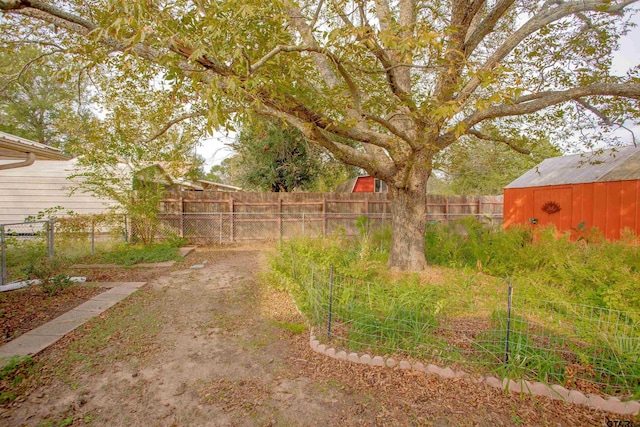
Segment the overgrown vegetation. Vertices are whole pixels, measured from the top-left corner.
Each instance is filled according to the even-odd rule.
[[[26,278],[26,270],[41,258],[46,256],[47,252],[45,239],[39,237],[28,240],[20,240],[15,237],[8,237],[5,242],[6,252],[6,265],[7,271],[6,273],[8,282],[21,279]]]
[[[177,241],[168,242],[150,245],[139,245],[121,244],[112,251],[103,253],[100,258],[102,262],[111,263],[129,266],[139,263],[152,263],[173,260],[181,260],[178,249],[180,245]]]
[[[571,242],[569,233],[558,237],[554,228],[544,228],[533,232],[529,227],[511,227],[507,230],[497,230],[486,227],[471,217],[448,225],[431,223],[427,228],[426,239],[427,258],[431,263],[450,267],[475,268],[496,277],[509,278],[519,291],[533,297],[547,296],[569,301],[584,303],[610,309],[640,311],[640,294],[637,290],[640,283],[640,250],[636,236],[626,232],[621,240],[613,242],[605,240],[594,230],[574,229],[574,236],[579,240]]]
[[[158,244],[124,243],[121,231],[116,227],[110,232],[97,232],[92,243],[91,229],[99,230],[108,222],[93,222],[95,215],[88,219],[80,216],[73,216],[56,219],[56,229],[54,241],[54,258],[48,258],[47,237],[45,232],[22,235],[14,235],[10,233],[6,239],[7,282],[28,279],[41,279],[44,291],[54,293],[66,285],[66,270],[74,263],[110,263],[128,266],[138,263],[150,263],[181,259],[178,248],[186,244],[187,240],[177,237],[169,238]]]
[[[339,236],[323,240],[300,240],[281,244],[279,255],[272,260],[272,269],[268,279],[274,285],[288,289],[294,296],[300,308],[326,341],[330,292],[332,320],[331,339],[352,350],[414,358],[447,364],[462,363],[493,371],[510,378],[526,378],[560,384],[590,392],[605,392],[640,397],[640,302],[637,290],[640,286],[640,253],[631,235],[618,242],[609,242],[581,229],[576,242],[548,228],[534,232],[526,228],[494,229],[469,218],[448,224],[430,224],[426,236],[427,256],[434,267],[422,274],[399,274],[388,271],[386,265],[389,243],[389,229],[368,233],[363,222],[361,237],[355,241]],[[506,315],[508,282],[513,285],[513,311],[509,323]],[[508,334],[509,338],[508,356],[505,350]]]
[[[39,285],[45,294],[51,296],[55,295],[72,285],[72,281],[70,280],[69,276],[64,273],[68,266],[61,258],[39,258],[24,270],[28,279],[39,280]]]

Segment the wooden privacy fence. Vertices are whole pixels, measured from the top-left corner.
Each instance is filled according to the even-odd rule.
[[[354,236],[363,227],[372,228],[391,223],[391,204],[386,194],[366,193],[246,193],[242,192],[230,193],[207,191],[173,191],[161,202],[160,227],[163,234],[172,234],[187,238],[195,243],[228,242],[248,240],[265,240],[287,238],[303,235],[313,237],[324,236],[339,232]],[[445,221],[466,216],[474,216],[487,222],[502,222],[502,196],[447,196],[429,195],[427,209],[428,220]]]

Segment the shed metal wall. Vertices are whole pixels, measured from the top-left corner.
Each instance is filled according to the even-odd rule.
[[[580,223],[585,222],[587,228],[597,227],[607,238],[613,240],[620,239],[621,231],[626,228],[640,236],[640,180],[604,182],[520,188],[505,188],[504,193],[504,227],[519,224],[531,224],[530,219],[535,218],[538,222],[537,227],[553,223],[561,231],[567,231],[577,227]],[[546,213],[541,209],[543,204],[550,201],[556,202],[562,208],[559,212],[551,214]]]

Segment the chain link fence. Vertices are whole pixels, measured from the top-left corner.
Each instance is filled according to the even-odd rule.
[[[0,224],[0,285],[27,279],[29,266],[44,258],[58,258],[72,261],[108,250],[116,245],[127,240],[122,218],[110,218],[99,215],[93,216],[77,216],[25,222],[21,223]]]
[[[19,272],[23,266],[27,265],[40,258],[54,256],[54,221],[46,220],[21,223],[0,224],[0,285],[4,285],[10,282],[21,278]]]
[[[516,380],[521,378],[552,384],[560,384],[568,388],[590,393],[599,393],[628,397],[640,394],[640,314],[566,302],[527,298],[505,283],[503,303],[496,306],[484,305],[471,296],[454,304],[445,302],[427,287],[400,288],[395,283],[373,283],[338,274],[333,268],[319,267],[307,260],[298,258],[292,251],[291,273],[302,290],[297,302],[308,315],[318,338],[327,345],[350,352],[358,352],[462,368],[470,368],[479,373],[493,372]]]

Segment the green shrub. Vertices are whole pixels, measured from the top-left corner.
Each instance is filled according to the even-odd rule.
[[[52,296],[57,294],[72,285],[70,278],[65,274],[65,270],[68,266],[67,262],[60,258],[46,258],[39,259],[25,269],[25,273],[29,279],[40,280],[40,287],[45,294]]]
[[[6,240],[5,244],[6,250],[7,276],[9,281],[24,279],[26,277],[25,270],[31,265],[47,254],[46,240],[43,236],[37,236],[32,239],[27,239],[23,240],[10,236]]]

